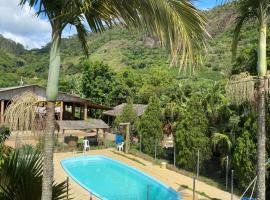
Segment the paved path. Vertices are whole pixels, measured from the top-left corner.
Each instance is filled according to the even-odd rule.
[[[160,167],[142,159],[131,155],[127,156],[131,158],[135,158],[146,165],[143,165],[130,159],[120,155],[114,153],[110,150],[106,149],[107,150],[95,150],[91,151],[86,155],[103,155],[119,161],[123,162],[140,170],[159,180],[165,184],[171,187],[177,191],[180,192],[183,197],[183,200],[191,200],[191,191],[187,189],[183,189],[180,185],[185,185],[192,189],[193,182],[192,178],[186,176],[175,172],[170,170],[160,168]],[[219,189],[202,182],[198,181],[196,183],[196,191],[202,192],[211,197],[222,200],[230,200],[230,194]],[[79,156],[83,154],[63,153],[55,153],[54,158],[55,180],[58,182],[62,181],[66,179],[67,175],[61,166],[60,161],[61,160],[68,157]],[[70,180],[71,188],[71,192],[75,200],[89,200],[90,194],[78,184],[71,179]],[[199,196],[195,199],[202,200],[206,200],[207,198]],[[233,198],[237,200],[237,197]]]

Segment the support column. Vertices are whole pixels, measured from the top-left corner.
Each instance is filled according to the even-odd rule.
[[[76,106],[74,102],[73,101],[72,108],[72,115],[73,121],[75,118],[75,110]]]
[[[87,111],[88,113],[88,109],[87,104],[84,104],[84,120],[87,120],[88,116],[87,113],[88,115]]]
[[[61,101],[60,112],[60,120],[63,120],[63,115],[64,107],[64,103],[65,102]]]
[[[4,122],[4,100],[1,100],[1,105],[0,114],[1,112],[0,120],[0,124],[3,124]]]

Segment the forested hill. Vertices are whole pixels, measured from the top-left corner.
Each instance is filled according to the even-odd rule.
[[[137,70],[154,67],[169,67],[169,57],[167,51],[157,46],[158,42],[149,37],[145,34],[132,34],[123,28],[119,27],[108,31],[100,35],[92,33],[88,35],[88,43],[90,50],[90,55],[89,59],[92,61],[102,61],[107,64],[116,71],[122,70],[124,68],[131,68]],[[25,83],[36,83],[44,85],[46,80],[49,57],[49,44],[40,49],[26,50],[21,45],[0,36],[0,73],[5,75],[0,77],[0,87],[15,85],[19,84],[20,77],[23,77]],[[196,73],[197,76],[205,78],[218,79],[225,77],[231,73],[231,56],[230,51],[233,25],[233,21],[235,17],[233,5],[229,4],[226,6],[218,7],[206,12],[209,18],[208,29],[213,38],[209,40],[207,53],[204,56],[204,63]],[[79,63],[85,59],[80,44],[75,36],[63,40],[61,48],[62,58],[61,84],[67,84],[64,82],[81,71]],[[248,27],[243,32],[241,42],[248,44],[245,54],[252,54],[256,42],[253,30]],[[172,69],[172,73],[178,73],[177,69]]]

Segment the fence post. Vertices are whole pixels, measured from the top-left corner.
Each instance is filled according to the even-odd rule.
[[[142,152],[142,134],[140,132],[140,152]]]
[[[69,178],[68,176],[66,182],[67,180],[67,189],[66,193],[67,197],[67,200],[69,199]]]
[[[195,194],[196,190],[196,182],[195,184],[196,179],[197,178],[193,177],[193,200],[195,200],[195,198],[196,192]]]
[[[92,197],[92,193],[90,191],[90,200],[94,199]]]
[[[231,173],[231,200],[233,200],[233,196],[234,190],[233,186],[234,182],[233,183],[234,174],[234,170],[232,170]]]
[[[157,149],[157,139],[155,137],[155,159],[156,161]]]
[[[199,163],[200,159],[199,161],[200,157],[200,152],[198,148],[197,159],[197,178],[196,176],[197,180],[199,176]]]
[[[229,162],[229,158],[227,155],[226,160],[226,190],[228,190],[228,174]]]
[[[175,156],[176,152],[176,146],[174,141],[174,168],[176,165],[176,154]]]

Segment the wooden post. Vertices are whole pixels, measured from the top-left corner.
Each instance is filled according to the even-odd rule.
[[[63,115],[64,107],[64,103],[65,102],[61,101],[60,112],[60,120],[63,120]]]
[[[140,152],[142,152],[142,134],[140,132]]]
[[[4,100],[1,100],[1,110],[0,114],[1,112],[1,116],[0,123],[3,124],[4,122]]]
[[[174,148],[173,146],[174,150],[174,168],[176,165],[176,146],[174,141]]]
[[[191,199],[195,200],[196,192],[196,179],[197,178],[193,177],[193,198]]]
[[[87,114],[89,113],[87,113],[88,109],[86,102],[84,105],[84,120],[87,120],[88,116]]]
[[[130,128],[130,123],[127,123],[126,126],[126,142],[125,149],[125,153],[128,153],[129,149],[130,141],[130,132],[129,134]]]
[[[226,160],[226,190],[228,190],[228,182],[229,168],[229,158],[227,155]]]
[[[63,138],[63,143],[62,146],[63,144],[62,149],[64,150],[65,136],[65,129],[62,130]]]
[[[234,176],[234,170],[232,170],[231,173],[231,200],[233,200],[233,196],[234,194],[233,195],[234,191],[234,184],[233,180]]]
[[[198,180],[199,174],[199,168],[200,156],[200,152],[198,148],[197,157],[197,173],[196,177]]]
[[[67,189],[66,193],[67,197],[67,200],[69,199],[69,178],[68,176],[66,181],[67,183]]]
[[[157,139],[155,137],[155,141],[154,146],[155,144],[154,149],[154,157],[156,161],[157,155]]]
[[[73,101],[72,108],[72,118],[75,119],[75,110],[76,106],[74,102]]]

